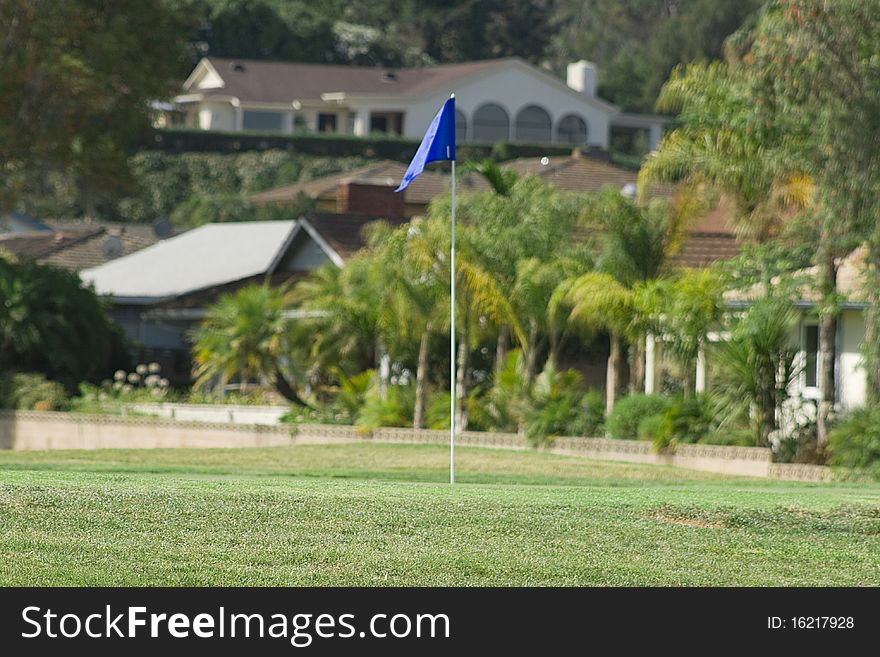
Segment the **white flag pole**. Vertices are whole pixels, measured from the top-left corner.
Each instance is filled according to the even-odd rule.
[[[455,261],[455,229],[456,225],[455,208],[456,204],[455,197],[455,159],[452,159],[451,170],[451,240],[450,263],[450,284],[451,300],[450,310],[451,314],[450,331],[450,484],[455,484],[455,429],[456,407],[456,333],[455,310],[455,293],[456,289],[455,278],[456,274]],[[450,97],[454,99],[455,95],[453,93]]]

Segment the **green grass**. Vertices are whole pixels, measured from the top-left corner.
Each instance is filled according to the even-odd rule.
[[[232,450],[111,450],[52,452],[0,452],[0,585],[874,585],[880,584],[880,487],[875,485],[790,483],[727,477],[654,466],[602,462],[540,453],[463,448],[458,451],[458,486],[446,486],[448,451],[434,446],[356,444]]]

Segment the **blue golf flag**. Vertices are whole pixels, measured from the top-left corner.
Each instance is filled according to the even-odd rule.
[[[425,134],[421,143],[404,176],[400,185],[394,192],[399,192],[406,188],[417,176],[423,172],[425,166],[428,162],[446,160],[455,161],[455,102],[453,94],[444,104],[435,116]]]

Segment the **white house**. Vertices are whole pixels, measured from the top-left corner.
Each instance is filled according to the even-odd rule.
[[[863,406],[867,400],[867,375],[864,368],[861,348],[866,334],[865,313],[866,306],[864,272],[867,250],[862,246],[838,262],[837,289],[841,299],[837,327],[834,360],[834,397],[836,410],[847,410]],[[815,286],[804,285],[792,304],[797,313],[797,320],[790,333],[790,344],[797,348],[798,377],[790,391],[792,396],[805,402],[804,408],[794,410],[811,415],[819,398],[819,334],[817,308],[819,298]],[[659,378],[661,367],[662,340],[649,338],[646,357],[646,392],[655,392],[661,388]],[[764,290],[759,284],[750,290],[728,292],[725,296],[725,305],[732,312],[748,307]],[[697,363],[696,386],[698,392],[711,387],[706,359],[702,354]],[[817,271],[814,266],[794,273],[797,278],[816,277]],[[710,340],[724,340],[724,335],[710,335]]]
[[[452,92],[456,95],[458,140],[489,143],[502,141],[569,144],[607,149],[612,126],[647,130],[651,148],[656,147],[667,119],[661,116],[626,114],[596,95],[596,66],[583,60],[568,65],[566,82],[517,58],[511,58],[417,68],[394,69],[212,58],[202,58],[184,84],[182,94],[173,99],[185,125],[210,130],[232,131],[259,130],[293,133],[297,129],[364,136],[374,132],[392,133],[419,140],[439,107]]]

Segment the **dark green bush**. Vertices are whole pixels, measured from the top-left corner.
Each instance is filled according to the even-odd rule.
[[[418,146],[418,142],[393,135],[372,135],[365,137],[340,134],[325,134],[304,132],[293,134],[281,134],[273,132],[225,132],[186,128],[156,130],[151,141],[144,144],[144,147],[173,153],[194,152],[240,153],[251,151],[284,150],[288,152],[328,157],[362,157],[388,159],[409,162]],[[459,160],[492,158],[501,160],[548,155],[568,155],[571,151],[570,147],[539,144],[516,144],[501,142],[497,144],[466,144],[459,146],[457,155]]]
[[[530,403],[525,413],[524,428],[527,439],[533,446],[550,445],[557,436],[594,436],[602,424],[604,405],[600,394],[595,391],[585,390],[581,375],[572,369],[561,371],[548,367],[536,378],[530,394]]]
[[[0,376],[0,408],[23,410],[35,410],[48,411],[65,410],[68,406],[68,398],[63,385],[57,382],[48,380],[40,373],[7,373]]]
[[[663,415],[661,414],[644,417],[639,423],[637,430],[637,436],[639,440],[653,441],[662,428],[663,424]]]
[[[619,400],[614,407],[606,422],[606,428],[610,437],[616,439],[637,439],[640,423],[646,418],[660,414],[668,408],[671,402],[667,398],[657,395],[638,394],[629,396]]]
[[[707,395],[697,395],[692,397],[678,399],[662,413],[658,429],[653,438],[654,447],[659,450],[680,444],[697,443],[714,431],[717,426],[714,410]]]
[[[875,479],[880,479],[880,404],[853,410],[838,422],[830,433],[829,442],[831,454],[830,464],[835,467],[866,472]]]

